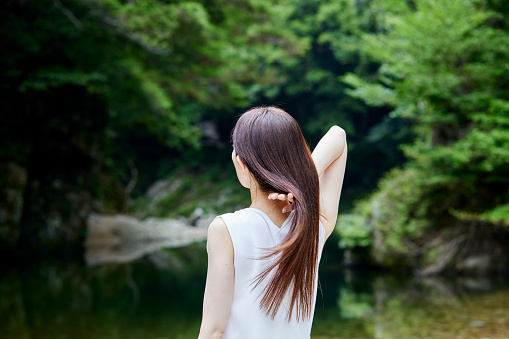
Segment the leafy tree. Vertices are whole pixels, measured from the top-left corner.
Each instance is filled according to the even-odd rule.
[[[64,241],[80,237],[84,218],[94,206],[93,200],[108,201],[115,210],[126,208],[122,201],[131,192],[137,177],[141,187],[146,187],[160,171],[158,161],[162,158],[176,158],[189,149],[199,149],[201,133],[195,124],[211,111],[229,117],[235,108],[246,104],[246,87],[255,82],[262,84],[273,80],[270,68],[258,67],[300,53],[302,43],[284,25],[284,6],[264,0],[234,2],[217,0],[192,1],[45,0],[41,1],[10,1],[1,5],[0,22],[1,45],[0,66],[1,85],[0,168],[19,168],[4,164],[17,164],[27,179],[15,189],[26,203],[21,217],[16,216],[7,228],[15,240],[18,224],[25,225],[23,233],[36,244],[43,236]],[[2,173],[7,182],[0,182],[2,192],[12,186],[9,182],[11,175]],[[79,216],[71,230],[66,225],[77,210]],[[47,222],[51,214],[57,221],[52,232]],[[71,193],[82,198],[73,200],[66,199]],[[11,203],[1,200],[0,210]]]
[[[437,273],[457,263],[456,268],[468,256],[487,252],[497,248],[502,252],[508,231],[501,226],[509,224],[508,204],[509,200],[509,99],[508,84],[509,36],[507,21],[507,7],[500,2],[481,2],[465,0],[420,0],[408,3],[397,1],[377,1],[373,4],[379,11],[384,28],[382,33],[362,35],[362,50],[380,64],[378,82],[373,82],[354,74],[345,75],[344,81],[353,87],[349,94],[373,106],[390,105],[393,109],[391,117],[404,119],[414,124],[415,140],[402,148],[409,161],[403,168],[392,170],[380,184],[378,189],[366,203],[373,208],[358,207],[358,211],[365,216],[357,225],[369,224],[375,231],[379,255],[404,254],[411,258],[412,263],[425,268],[421,273]]]
[[[371,6],[371,1],[359,0],[354,1],[346,0],[304,1],[296,0],[291,2],[293,10],[288,19],[288,25],[295,34],[307,42],[307,52],[298,58],[284,59],[273,67],[278,73],[279,82],[266,86],[260,85],[252,88],[252,101],[261,104],[273,103],[280,104],[296,117],[301,124],[305,135],[313,146],[332,124],[339,124],[347,130],[350,153],[345,185],[345,198],[350,200],[359,197],[375,187],[376,182],[383,172],[403,161],[403,156],[397,147],[398,143],[410,140],[411,132],[403,119],[388,119],[388,107],[369,107],[359,100],[347,95],[348,86],[337,79],[350,71],[368,78],[374,78],[377,64],[367,58],[367,54],[361,48],[362,41],[359,35],[363,32],[377,32],[379,28],[375,13]]]

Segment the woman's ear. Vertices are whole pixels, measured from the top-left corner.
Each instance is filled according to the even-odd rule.
[[[236,155],[236,159],[239,164],[240,165],[243,172],[244,172],[248,171],[247,166],[246,166],[238,155]]]
[[[242,186],[246,188],[250,188],[251,184],[251,175],[247,167],[243,162],[240,157],[236,154],[234,150],[233,149],[232,156],[232,160],[236,171],[237,177]]]

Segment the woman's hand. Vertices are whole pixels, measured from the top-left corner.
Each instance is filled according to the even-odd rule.
[[[285,194],[281,193],[272,193],[268,195],[268,199],[271,200],[278,200],[283,201],[287,200],[288,204],[283,207],[282,212],[286,213],[290,212],[293,208],[293,200],[294,198],[292,193]]]

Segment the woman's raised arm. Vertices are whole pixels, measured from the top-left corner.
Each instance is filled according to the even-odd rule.
[[[320,208],[321,220],[325,228],[327,237],[331,234],[335,226],[337,218],[339,204],[346,164],[347,152],[346,133],[340,126],[333,126],[322,138],[315,148],[312,154],[319,177],[320,191]]]

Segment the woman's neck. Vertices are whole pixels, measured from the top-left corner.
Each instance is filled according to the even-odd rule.
[[[268,197],[269,193],[263,191],[257,187],[250,189],[251,197],[251,203],[250,207],[260,210],[266,214],[276,225],[280,227],[288,217],[290,213],[282,213],[282,208],[289,203],[285,199],[284,201],[278,200],[269,200]]]

